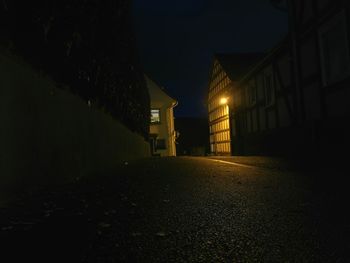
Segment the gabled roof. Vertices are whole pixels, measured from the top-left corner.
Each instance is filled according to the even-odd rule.
[[[214,56],[232,81],[237,81],[245,75],[258,61],[264,57],[265,53],[232,53],[230,54],[214,54]]]
[[[157,102],[161,101],[165,103],[169,103],[173,105],[174,108],[177,104],[177,101],[168,94],[163,87],[162,87],[147,75],[145,74],[144,74],[146,82],[150,96],[151,104],[154,102],[159,101]]]

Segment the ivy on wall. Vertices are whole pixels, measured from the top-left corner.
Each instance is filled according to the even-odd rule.
[[[71,92],[79,95],[86,101],[104,109],[130,129],[147,138],[149,130],[149,95],[138,58],[131,22],[131,0],[34,0],[30,1],[12,0],[0,0],[0,30],[3,32],[0,37],[0,43],[23,57],[34,67],[50,75],[61,87],[68,86]]]

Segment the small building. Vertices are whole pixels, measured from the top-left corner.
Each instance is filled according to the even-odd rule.
[[[174,119],[173,108],[177,105],[177,101],[168,95],[163,88],[147,76],[145,76],[146,81],[150,96],[150,104],[151,108],[150,117],[150,138],[151,152],[153,156],[176,156],[176,147],[175,143],[176,137],[176,133],[174,125]]]

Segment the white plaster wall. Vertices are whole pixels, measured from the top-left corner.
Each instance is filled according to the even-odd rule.
[[[170,142],[170,126],[171,120],[169,120],[170,115],[169,112],[171,110],[167,106],[159,102],[151,102],[151,108],[159,108],[160,110],[160,123],[158,124],[154,124],[150,125],[150,133],[152,134],[156,134],[158,135],[157,139],[165,139],[166,145],[166,149],[162,150],[163,149],[158,149],[156,152],[161,154],[161,156],[172,156],[172,152],[171,151],[172,145]]]
[[[165,139],[166,145],[166,149],[160,149],[155,152],[158,153],[162,156],[176,156],[175,136],[175,132],[173,111],[176,101],[166,94],[156,83],[146,76],[146,79],[150,95],[151,103],[151,108],[160,109],[160,123],[150,125],[150,133],[158,135],[157,139]]]

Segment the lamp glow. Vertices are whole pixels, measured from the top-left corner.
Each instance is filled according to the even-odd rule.
[[[222,105],[227,104],[228,100],[228,98],[221,98],[220,101],[221,106]]]

